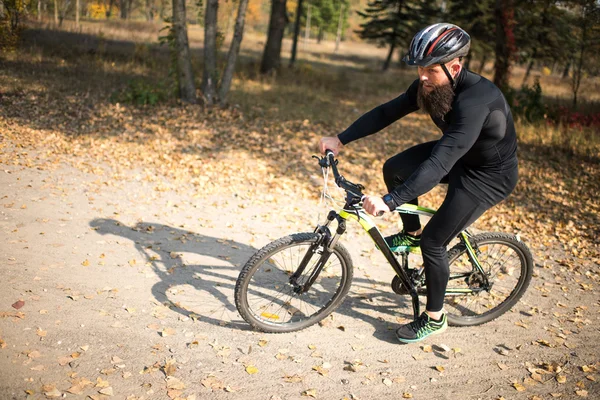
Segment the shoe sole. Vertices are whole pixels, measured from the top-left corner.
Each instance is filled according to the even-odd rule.
[[[418,342],[422,341],[426,339],[431,336],[435,335],[440,334],[446,331],[447,327],[447,324],[441,328],[421,338],[415,339],[407,339],[401,338],[397,336],[396,337],[400,342],[406,344]]]
[[[422,254],[421,249],[420,247],[404,246],[401,246],[397,247],[391,248],[392,251],[396,253],[408,252],[416,254]]]

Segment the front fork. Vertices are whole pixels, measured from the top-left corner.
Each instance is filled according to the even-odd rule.
[[[310,246],[303,258],[298,268],[290,278],[289,282],[294,288],[294,293],[301,294],[307,292],[315,281],[326,264],[341,235],[346,231],[346,222],[334,211],[330,211],[327,217],[327,222],[323,225],[318,225],[314,232],[319,234],[319,238],[314,244]],[[296,281],[304,272],[309,262],[315,254],[321,254],[317,262],[311,273],[304,284],[300,284]],[[334,219],[338,219],[338,226],[334,235],[332,235],[329,226]]]

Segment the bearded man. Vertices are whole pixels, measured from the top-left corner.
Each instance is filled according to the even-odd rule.
[[[414,251],[420,247],[425,269],[427,293],[426,311],[414,321],[399,328],[396,332],[397,339],[404,343],[414,342],[444,331],[447,326],[447,319],[443,309],[444,296],[449,277],[449,268],[446,247],[457,234],[471,224],[487,210],[507,197],[516,186],[518,171],[516,134],[510,108],[500,90],[490,81],[462,67],[462,58],[467,55],[470,47],[470,36],[459,27],[448,23],[439,23],[427,27],[415,35],[404,61],[409,65],[418,67],[418,79],[400,96],[364,114],[343,132],[334,137],[323,137],[320,142],[320,151],[332,150],[336,156],[344,145],[377,132],[408,114],[421,109],[428,113],[443,133],[440,139],[414,146],[387,160],[383,168],[383,174],[388,193],[381,197],[373,195],[365,196],[363,203],[364,210],[373,215],[392,211],[404,203],[418,205],[418,196],[427,192],[440,182],[448,184],[448,190],[443,203],[423,230],[418,215],[401,214],[403,231],[385,239],[392,251]]]

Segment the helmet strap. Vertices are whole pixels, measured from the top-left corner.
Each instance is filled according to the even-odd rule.
[[[446,63],[441,63],[440,65],[448,78],[453,88],[454,88],[456,83],[454,79],[448,70],[445,64]]]

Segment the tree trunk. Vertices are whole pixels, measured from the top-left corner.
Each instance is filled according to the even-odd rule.
[[[154,0],[146,0],[145,4],[145,8],[146,20],[149,21],[153,21],[154,19],[155,9],[155,5]]]
[[[307,20],[305,28],[304,48],[306,49],[307,45],[308,45],[308,41],[310,37],[311,21],[311,12],[312,8],[310,3],[308,6]]]
[[[59,25],[59,15],[58,4],[57,0],[54,0],[54,14],[55,24],[58,25]]]
[[[496,0],[495,5],[496,29],[496,37],[495,56],[496,54],[495,68],[494,83],[504,92],[509,89],[510,68],[511,51],[513,46],[514,36],[512,32],[513,10],[511,0]]]
[[[322,25],[318,27],[317,44],[320,44],[323,39],[324,35],[324,31]]]
[[[291,68],[294,64],[296,59],[297,51],[297,47],[298,39],[300,31],[300,21],[302,12],[303,0],[298,0],[294,30],[293,42],[290,63]]]
[[[217,83],[218,78],[217,73],[217,58],[216,47],[217,29],[218,7],[218,0],[207,0],[205,15],[204,57],[204,65],[202,85],[201,88],[206,104],[211,105],[215,102]]]
[[[196,92],[189,48],[186,21],[186,15],[185,0],[173,0],[173,20],[172,25],[175,41],[175,47],[177,63],[177,73],[180,97],[183,101],[194,104],[197,102],[196,97]]]
[[[80,0],[76,0],[75,18],[76,27],[79,28],[80,10]]]
[[[286,13],[286,0],[272,0],[272,6],[269,27],[268,36],[263,55],[261,66],[261,74],[269,73],[280,68],[281,61],[281,50],[284,31],[288,21]]]
[[[338,27],[336,35],[336,42],[334,52],[338,52],[341,39],[343,20],[344,5],[343,2],[340,6],[340,14],[338,22]]]
[[[40,22],[41,22],[42,8],[42,1],[40,0],[38,0],[37,7],[37,21]],[[0,11],[0,16],[2,16],[2,11]]]
[[[120,12],[120,18],[123,19],[127,19],[128,4],[128,0],[119,0]]]
[[[480,75],[483,73],[485,66],[488,60],[488,56],[487,52],[484,52],[484,54],[480,64],[479,69],[477,73]]]
[[[562,78],[564,79],[568,78],[569,74],[569,71],[571,66],[571,62],[569,61],[567,61],[567,62],[564,69],[562,74]]]
[[[388,70],[391,63],[391,61],[396,45],[396,40],[394,39],[391,45],[390,50],[386,59],[383,66],[383,71],[387,71]],[[394,37],[395,38],[395,34]]]
[[[106,18],[109,20],[112,14],[112,8],[114,4],[114,0],[109,0],[109,3],[108,8],[106,12]]]
[[[465,58],[464,65],[465,69],[469,70],[470,68],[470,64],[472,60],[472,57],[473,53],[471,52],[469,52]]]
[[[579,56],[577,63],[574,67],[573,72],[572,86],[573,98],[573,105],[574,109],[577,105],[577,101],[578,91],[579,90],[583,72],[583,67],[584,55],[586,48],[588,26],[585,9],[584,7],[582,18],[582,34],[580,43]]]
[[[243,36],[245,18],[248,2],[248,0],[240,0],[233,36],[229,52],[227,62],[219,89],[219,101],[223,107],[226,103],[226,97],[230,89],[231,83],[235,69],[236,62]]]
[[[527,68],[521,85],[522,87],[526,85],[528,79],[532,68],[534,64],[534,59],[531,59],[529,63]]]

